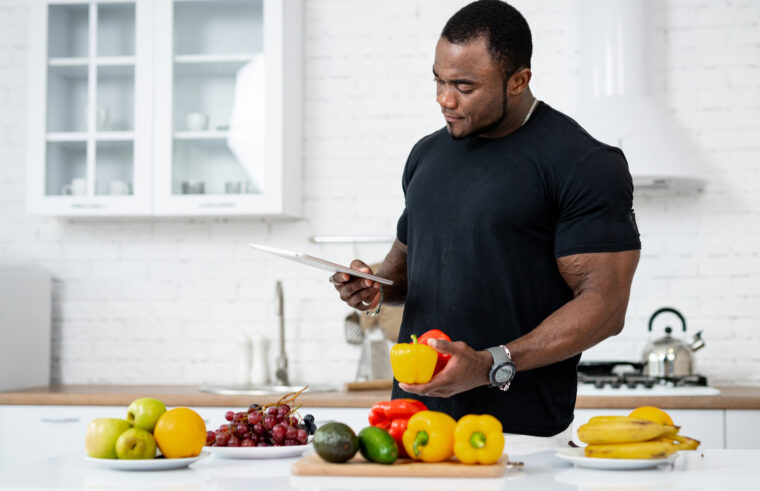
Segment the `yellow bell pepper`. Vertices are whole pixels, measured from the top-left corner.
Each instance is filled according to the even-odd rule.
[[[471,414],[463,416],[457,423],[454,432],[454,452],[458,460],[465,464],[493,464],[501,457],[505,442],[500,421],[491,415],[478,415]]]
[[[438,358],[438,352],[434,349],[426,345],[418,344],[416,335],[411,335],[412,343],[398,343],[393,346],[390,353],[391,365],[395,378],[400,382],[411,384],[421,384],[429,382],[432,377]]]
[[[402,437],[404,447],[408,455],[415,460],[421,460],[425,462],[441,462],[450,459],[453,454],[454,431],[456,423],[452,417],[444,413],[435,411],[421,411],[414,414],[408,421],[407,428]]]

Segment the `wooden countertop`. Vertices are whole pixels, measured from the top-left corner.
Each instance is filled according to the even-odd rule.
[[[169,406],[245,407],[254,402],[262,404],[275,402],[281,397],[276,395],[260,396],[219,395],[201,392],[197,386],[137,385],[61,385],[0,392],[0,405],[127,405],[136,398],[147,396],[157,397]],[[666,409],[760,409],[760,387],[719,387],[721,394],[716,396],[671,396],[667,397],[653,396],[578,396],[576,408],[629,408],[644,405],[652,405]],[[367,408],[376,402],[390,398],[390,390],[364,390],[360,391],[342,391],[300,394],[298,400],[301,404],[311,407],[346,407]]]

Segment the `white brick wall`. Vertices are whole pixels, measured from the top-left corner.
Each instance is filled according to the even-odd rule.
[[[310,245],[305,239],[312,234],[392,234],[403,203],[399,177],[408,151],[418,138],[441,126],[430,75],[434,43],[446,19],[465,2],[432,0],[305,0],[305,220],[273,224],[243,219],[176,219],[101,221],[46,219],[26,216],[24,209],[27,36],[27,8],[25,0],[0,0],[0,258],[7,261],[39,263],[54,275],[53,380],[66,383],[233,383],[237,372],[237,341],[241,333],[263,333],[274,340],[273,296],[276,279],[284,283],[291,379],[316,383],[340,383],[353,378],[359,351],[343,342],[343,317],[350,311],[337,300],[324,274],[249,253],[246,242],[261,241],[307,250],[344,262],[357,256],[373,261],[383,258],[388,245]],[[760,2],[749,0],[673,0],[656,2],[654,80],[657,95],[704,158],[711,185],[701,195],[636,195],[636,207],[644,248],[631,299],[627,326],[622,334],[589,351],[587,359],[636,359],[649,338],[645,330],[649,315],[664,304],[677,307],[688,317],[690,333],[703,329],[707,347],[696,355],[699,370],[717,383],[759,384],[760,376],[760,132]],[[533,92],[554,106],[572,114],[580,82],[573,0],[515,1],[530,23],[534,32]]]

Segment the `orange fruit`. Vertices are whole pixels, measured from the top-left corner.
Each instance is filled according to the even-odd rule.
[[[650,406],[644,406],[634,409],[628,416],[649,420],[664,425],[674,426],[674,423],[670,416],[664,411],[656,407]]]
[[[154,437],[162,454],[167,458],[179,458],[194,457],[200,454],[206,440],[206,426],[200,415],[191,409],[181,407],[167,411],[161,415],[154,428]]]

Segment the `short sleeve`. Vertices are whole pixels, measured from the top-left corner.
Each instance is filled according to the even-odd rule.
[[[557,204],[559,208],[555,232],[555,242],[554,253],[556,258],[573,254],[600,252],[613,252],[640,249],[641,245],[632,205],[633,193],[633,184],[625,158],[620,150],[614,147],[600,146],[589,151],[578,163],[565,180],[559,192]]]
[[[407,211],[405,207],[397,223],[397,227],[396,236],[399,242],[404,243],[402,244],[407,245],[408,235],[408,224]]]
[[[405,196],[414,171],[417,165],[420,153],[420,147],[425,138],[416,143],[410,152],[406,162],[402,177],[402,188]],[[408,245],[408,215],[406,205],[397,223],[397,229],[396,236],[399,241],[405,245]]]

